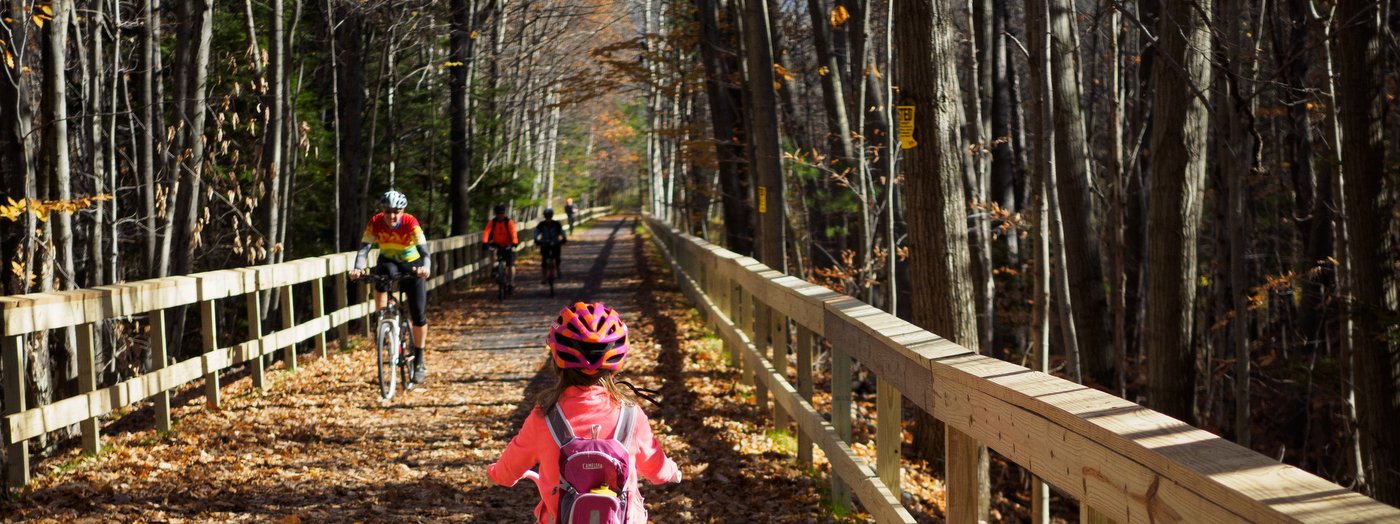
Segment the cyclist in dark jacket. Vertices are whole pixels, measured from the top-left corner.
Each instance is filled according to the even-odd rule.
[[[534,231],[534,240],[540,250],[542,262],[542,284],[549,282],[551,267],[546,261],[553,261],[552,270],[552,276],[557,279],[559,275],[562,245],[568,241],[561,223],[552,219],[554,212],[552,208],[546,208],[543,213],[545,219],[538,223]]]

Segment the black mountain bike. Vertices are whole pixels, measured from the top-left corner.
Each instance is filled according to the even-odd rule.
[[[408,315],[405,310],[407,304],[404,292],[399,285],[399,281],[416,278],[413,274],[404,274],[393,277],[376,274],[370,274],[365,276],[371,283],[388,283],[390,287],[388,300],[385,308],[379,312],[379,318],[375,329],[376,339],[377,378],[381,399],[390,401],[395,393],[398,380],[402,380],[405,390],[410,390],[413,386],[411,378],[414,363],[412,353],[409,349],[412,345],[412,333]]]
[[[549,297],[555,297],[555,283],[558,277],[558,260],[550,256],[544,256],[542,262],[542,272],[547,275],[546,279],[549,289]],[[556,250],[561,248],[555,247]]]
[[[489,247],[494,253],[495,262],[493,266],[492,277],[498,286],[498,299],[504,300],[509,295],[513,292],[510,288],[509,273],[509,267],[506,262],[506,254],[501,251],[512,249],[508,247],[495,246],[494,244]]]

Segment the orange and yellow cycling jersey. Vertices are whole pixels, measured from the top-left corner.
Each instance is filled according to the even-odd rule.
[[[426,244],[426,237],[416,218],[404,212],[397,226],[392,228],[384,222],[383,213],[375,215],[370,221],[363,234],[361,242],[367,244],[377,244],[380,251],[380,256],[401,262],[413,262],[421,256],[418,246]]]

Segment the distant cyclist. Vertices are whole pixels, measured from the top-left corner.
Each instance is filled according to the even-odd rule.
[[[569,228],[569,232],[572,233],[574,229],[575,219],[577,214],[577,210],[573,202],[572,197],[566,198],[565,211],[567,217]]]
[[[431,259],[426,247],[426,237],[417,219],[404,211],[407,205],[406,195],[391,189],[382,195],[380,202],[381,212],[371,218],[364,231],[354,268],[349,273],[351,281],[356,280],[368,273],[394,278],[408,273],[415,277],[399,282],[409,299],[408,309],[411,315],[412,353],[415,364],[412,380],[415,384],[424,381],[425,370],[424,357],[426,341],[426,287],[424,279],[430,275]],[[375,296],[377,311],[382,311],[387,305],[388,282],[375,282]],[[376,244],[380,250],[376,266],[371,270],[365,271],[369,250]]]
[[[538,223],[534,231],[534,240],[540,250],[542,263],[542,284],[547,284],[551,276],[557,279],[559,275],[559,269],[561,261],[561,246],[568,241],[561,223],[552,219],[554,212],[553,208],[546,208],[543,213],[545,219]],[[550,270],[551,266],[542,262],[550,260],[554,262],[551,275]]]
[[[494,248],[498,259],[504,258],[508,268],[507,277],[507,289],[512,292],[514,287],[515,267],[514,268],[515,256],[514,247],[519,244],[515,221],[506,215],[506,206],[498,204],[494,208],[494,217],[489,220],[483,232],[482,242],[483,248]]]

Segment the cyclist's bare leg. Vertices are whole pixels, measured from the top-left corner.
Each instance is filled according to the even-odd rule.
[[[387,302],[388,298],[387,293],[376,290],[374,294],[375,294],[376,307],[376,311],[383,310],[387,306]]]
[[[419,347],[426,348],[427,325],[422,326],[411,326],[410,333],[411,331],[413,342],[415,347]]]

